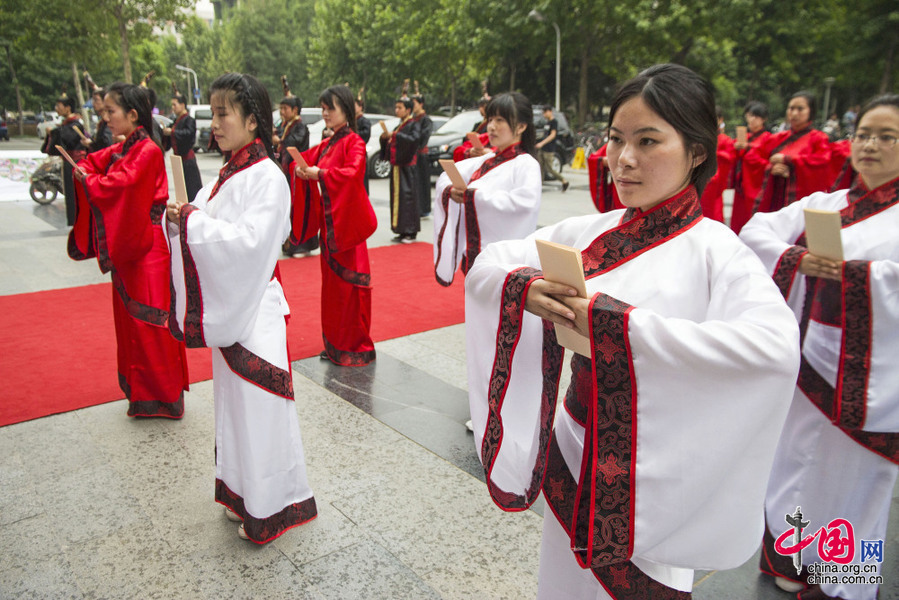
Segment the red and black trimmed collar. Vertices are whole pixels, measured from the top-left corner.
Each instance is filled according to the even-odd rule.
[[[686,231],[702,219],[701,205],[695,188],[691,184],[683,191],[646,212],[633,208],[628,208],[625,212],[620,225],[602,234],[593,241],[582,253],[585,276],[589,278],[612,269],[624,262]]]
[[[514,143],[498,153],[484,161],[477,171],[473,175],[469,183],[478,179],[494,168],[519,156],[526,153],[519,143]]]
[[[107,171],[112,164],[123,157],[134,145],[143,140],[149,138],[148,134],[142,126],[138,126],[128,137],[124,142],[120,151],[112,154],[110,158],[110,162],[107,166]]]
[[[220,170],[219,177],[210,195],[210,200],[214,197],[225,182],[237,173],[263,160],[269,158],[268,154],[261,140],[258,137],[251,142],[233,153],[229,161]]]
[[[878,213],[899,203],[899,177],[872,190],[867,190],[861,175],[857,175],[855,180],[848,192],[848,206],[841,210],[841,219],[843,227],[859,221]]]
[[[62,125],[69,125],[77,121],[80,121],[80,117],[77,113],[73,113],[64,119]]]
[[[344,124],[331,135],[326,145],[323,149],[319,158],[319,160],[334,146],[341,140],[349,135],[352,131],[348,124]]]

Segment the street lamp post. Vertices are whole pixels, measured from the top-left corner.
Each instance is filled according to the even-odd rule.
[[[561,38],[560,29],[556,23],[552,22],[554,28],[556,33],[556,50],[555,73],[556,84],[555,89],[555,111],[560,111],[560,97],[561,81],[560,74],[561,52]],[[546,23],[547,20],[545,16],[537,10],[533,8],[528,15],[528,19]]]
[[[193,75],[194,79],[194,87],[193,94],[190,95],[194,100],[194,104],[199,104],[200,93],[197,75],[195,71],[187,67],[180,65],[176,65],[176,69],[187,72]],[[189,77],[187,82],[190,82]]]
[[[830,117],[829,107],[831,88],[835,81],[835,77],[828,77],[823,80],[826,86],[824,105],[824,117],[825,121]]]

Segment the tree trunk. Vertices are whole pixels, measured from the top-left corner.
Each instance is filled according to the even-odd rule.
[[[122,54],[124,78],[126,83],[133,83],[132,72],[131,68],[127,24],[124,14],[124,8],[122,2],[117,2],[113,10],[114,15],[117,21],[118,25]]]
[[[82,121],[87,132],[91,131],[90,125],[91,121],[89,113],[85,107],[85,101],[80,79],[77,68],[77,64],[73,61],[72,66],[72,71],[75,91],[78,104],[78,109],[82,116]]]
[[[578,115],[577,113],[578,122],[577,126],[583,128],[587,118],[588,98],[589,69],[590,53],[587,45],[583,45],[581,52],[581,59],[578,104]]]
[[[456,115],[456,85],[457,84],[455,75],[451,73],[451,117]]]
[[[16,75],[11,57],[11,53],[9,45],[7,43],[6,50],[8,63],[16,93],[18,117],[17,117],[19,129],[19,135],[24,137],[23,109],[22,98],[19,83]],[[5,115],[0,115],[0,116],[5,117]]]
[[[517,65],[517,61],[512,60],[510,67],[510,72],[509,91],[515,91],[516,69]]]

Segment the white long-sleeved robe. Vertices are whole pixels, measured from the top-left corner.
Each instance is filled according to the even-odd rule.
[[[435,273],[437,281],[446,286],[451,284],[461,263],[466,272],[484,246],[496,241],[522,238],[534,232],[536,228],[541,199],[542,183],[539,163],[529,154],[516,152],[514,146],[506,149],[504,156],[496,160],[494,152],[454,163],[471,191],[465,195],[465,204],[456,203],[447,197],[452,184],[445,172],[441,174],[436,184],[433,208]],[[473,176],[487,161],[500,162],[472,183]]]
[[[506,510],[524,510],[542,489],[559,525],[547,523],[541,560],[539,597],[604,598],[603,586],[638,585],[652,598],[660,581],[669,591],[691,589],[693,569],[721,569],[739,566],[755,552],[762,535],[764,491],[776,441],[788,407],[798,365],[798,335],[795,320],[756,257],[724,225],[701,217],[696,190],[689,190],[635,219],[622,223],[624,210],[566,220],[521,240],[492,243],[481,254],[466,278],[466,319],[470,401],[476,441],[493,499]],[[527,284],[541,275],[534,239],[545,239],[582,249],[591,303],[592,359],[574,358],[572,385],[549,440],[561,359],[551,326],[524,310]],[[574,555],[552,550],[567,545],[558,536],[570,536],[579,564],[596,568],[578,573]],[[582,534],[572,530],[573,495],[581,494],[578,524]]]
[[[784,519],[800,506],[805,519],[811,522],[803,535],[810,534],[838,518],[849,520],[854,528],[855,546],[853,563],[860,564],[860,540],[884,540],[892,495],[899,467],[899,371],[894,364],[899,348],[899,244],[895,238],[899,216],[899,183],[893,181],[868,195],[857,181],[851,190],[813,194],[775,213],[757,213],[742,230],[740,237],[756,252],[780,286],[801,327],[808,324],[802,343],[803,363],[790,412],[778,448],[766,498],[766,514],[769,533],[762,569],[773,574],[797,579],[790,559],[778,558],[771,541],[790,527]],[[809,278],[798,272],[798,265],[805,251],[803,208],[842,212],[841,236],[845,263],[842,282]],[[822,590],[829,595],[854,600],[875,599],[877,585],[823,583]],[[822,560],[814,543],[801,554],[804,566]],[[814,301],[809,304],[809,287]]]
[[[191,204],[183,209],[179,228],[169,224],[177,325],[172,328],[184,332],[188,346],[209,346],[213,353],[213,379],[216,425],[216,500],[241,515],[249,539],[262,543],[316,516],[315,502],[307,479],[287,349],[285,316],[290,313],[280,282],[273,276],[282,244],[289,232],[290,194],[284,175],[259,144],[238,151],[223,169],[219,180],[203,187]]]

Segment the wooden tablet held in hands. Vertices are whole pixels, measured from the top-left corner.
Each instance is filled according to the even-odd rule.
[[[378,122],[383,132],[384,133],[388,133],[388,129],[385,121],[382,120]]]
[[[743,126],[736,126],[736,142],[744,144],[748,142],[748,132],[747,127]]]
[[[440,159],[439,163],[451,180],[453,187],[461,189],[467,189],[467,185],[457,168],[453,160],[449,159]]]
[[[74,160],[67,152],[63,147],[59,145],[55,145],[55,147],[60,153],[65,160],[74,168],[78,168],[77,164]]]
[[[578,297],[587,298],[586,284],[583,269],[581,252],[575,248],[544,240],[536,240],[537,250],[545,280],[570,286],[577,291]],[[576,331],[555,323],[556,338],[559,344],[568,349],[589,358],[591,354],[590,340]]]
[[[181,157],[174,154],[170,156],[170,162],[175,193],[176,202],[180,205],[189,203],[189,199],[187,193],[182,161]]]
[[[304,159],[299,151],[294,147],[288,147],[288,151],[296,163],[303,169],[308,168],[308,165]]]
[[[480,136],[475,132],[470,132],[466,134],[466,135],[473,148],[480,150],[484,148],[484,147],[480,140]]]
[[[807,246],[810,253],[816,256],[829,260],[840,262],[844,261],[841,237],[841,220],[839,212],[804,208],[805,217]]]

